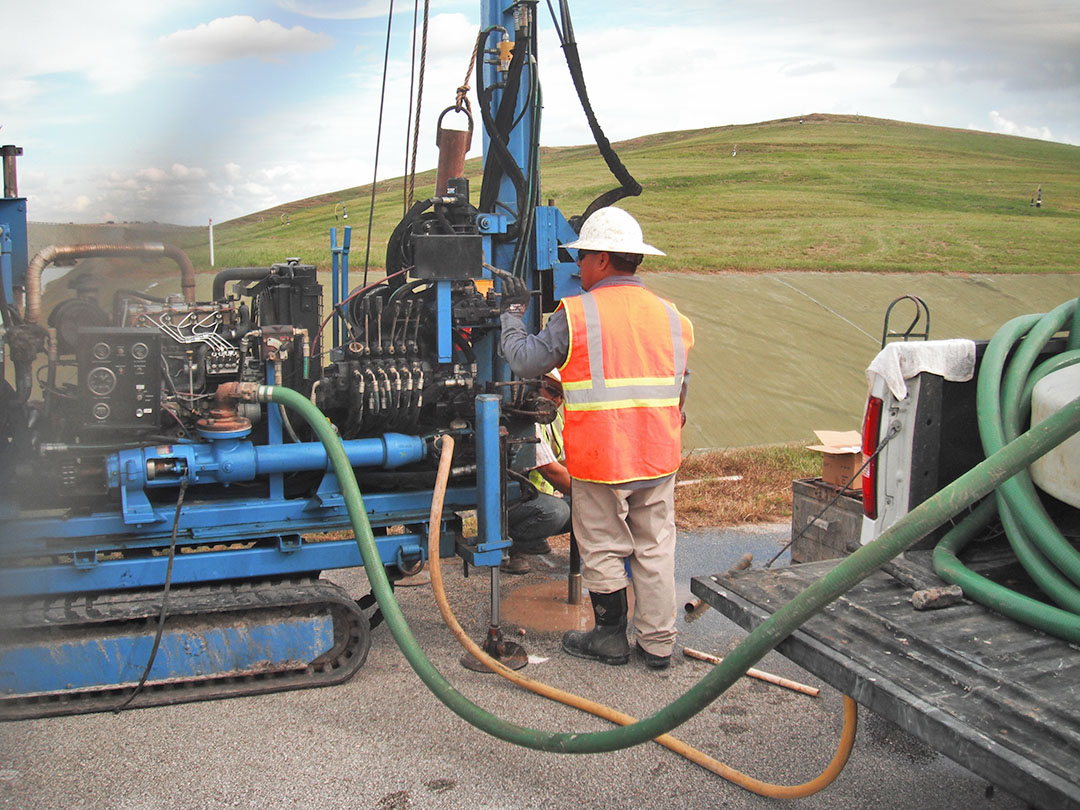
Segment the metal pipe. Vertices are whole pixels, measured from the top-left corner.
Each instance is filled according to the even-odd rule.
[[[481,472],[477,487],[478,544],[483,550],[500,545],[504,536],[501,523],[500,475],[501,471],[499,435],[499,397],[491,394],[480,394],[475,401],[476,425],[476,455],[478,467]]]
[[[577,543],[575,534],[571,525],[570,540],[569,572],[568,579],[568,605],[581,605],[582,597],[582,583],[580,550]]]
[[[4,197],[9,199],[18,197],[16,162],[16,157],[23,155],[23,148],[12,145],[4,145],[0,147],[0,155],[2,155],[3,167],[3,175]]]
[[[48,246],[37,253],[30,262],[27,270],[25,291],[26,299],[25,321],[37,324],[41,316],[41,302],[42,292],[41,277],[46,266],[60,259],[90,258],[94,257],[163,256],[172,259],[180,266],[182,292],[187,303],[195,303],[195,271],[190,259],[177,247],[160,243],[147,243],[138,245],[87,244],[64,246]]]
[[[273,271],[268,267],[233,267],[224,269],[214,276],[212,291],[212,300],[216,302],[224,298],[226,285],[229,281],[244,280],[257,280],[269,276]]]
[[[162,445],[121,450],[106,458],[106,481],[109,488],[148,488],[173,486],[184,480],[191,484],[247,482],[264,476],[305,471],[330,470],[326,449],[320,441],[272,445],[259,445],[233,438],[223,438],[196,444]],[[345,440],[343,444],[347,458],[353,467],[391,469],[418,462],[427,456],[427,445],[421,437],[387,433],[375,438]]]
[[[449,112],[454,111],[456,107],[449,107],[440,114],[437,125],[436,144],[439,152],[436,179],[436,196],[446,195],[449,180],[464,176],[465,157],[471,147],[473,124],[472,116],[467,110],[462,109],[468,118],[468,130],[444,129],[442,125],[443,117]]]

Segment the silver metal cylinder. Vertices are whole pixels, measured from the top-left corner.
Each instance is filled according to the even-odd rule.
[[[582,601],[582,578],[580,573],[570,573],[568,579],[568,604],[573,605],[579,605]]]

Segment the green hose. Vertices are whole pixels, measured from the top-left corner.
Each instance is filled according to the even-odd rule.
[[[947,520],[998,487],[1004,481],[1080,429],[1080,398],[1009,444],[912,511],[873,542],[861,548],[756,628],[715,668],[685,694],[647,718],[616,729],[587,733],[559,733],[519,726],[496,717],[464,698],[434,667],[419,646],[393,596],[375,542],[360,491],[341,442],[328,421],[310,401],[295,391],[274,386],[259,386],[252,396],[260,402],[274,402],[299,411],[324,445],[340,485],[371,586],[393,636],[416,674],[447,707],[476,727],[503,740],[537,750],[562,753],[600,753],[629,747],[665,734],[704,709],[773,648],[834,599]]]
[[[1047,513],[1029,473],[1025,468],[998,489],[993,499],[944,537],[934,555],[935,570],[947,581],[962,586],[972,597],[995,610],[1044,631],[1071,640],[1080,639],[1080,552],[1066,539]],[[1080,299],[1068,301],[1048,313],[1022,316],[1002,325],[986,348],[977,383],[977,416],[984,452],[989,456],[1015,437],[1030,415],[1032,393],[1036,382],[1052,371],[1080,362]],[[1059,607],[1040,602],[993,583],[965,568],[959,561],[959,552],[994,515],[994,504],[1016,558],[1042,592]],[[1064,351],[1035,366],[1050,339],[1067,325],[1071,329]]]
[[[995,498],[986,498],[971,515],[946,534],[934,549],[933,562],[935,569],[944,580],[962,587],[965,596],[995,611],[1029,625],[1038,627],[1055,636],[1073,642],[1080,642],[1080,618],[1074,614],[1021,594],[972,571],[960,562],[959,553],[995,517],[997,506]]]

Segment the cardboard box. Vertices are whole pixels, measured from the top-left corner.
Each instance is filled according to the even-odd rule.
[[[858,431],[820,431],[813,431],[821,444],[808,446],[809,449],[823,453],[822,477],[824,482],[837,487],[844,487],[851,481],[850,489],[858,489],[861,485],[858,479],[851,480],[864,462],[861,446],[862,438]]]

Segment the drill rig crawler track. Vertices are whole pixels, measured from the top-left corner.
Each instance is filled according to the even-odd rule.
[[[364,664],[370,644],[369,620],[357,605],[338,585],[311,577],[176,587],[169,592],[164,637],[148,679],[129,706],[135,708],[265,693],[335,684],[348,680]],[[49,690],[0,696],[0,721],[114,710],[129,698],[145,665],[161,607],[161,589],[37,599],[5,607],[0,628],[9,651],[9,663],[16,664],[21,640],[31,654],[43,647],[49,651],[57,677]],[[296,645],[296,630],[304,632],[305,645]],[[103,674],[111,671],[120,675],[111,684]],[[169,640],[183,638],[173,651]],[[306,659],[297,654],[305,652],[315,657]],[[92,656],[97,667],[86,667]]]

